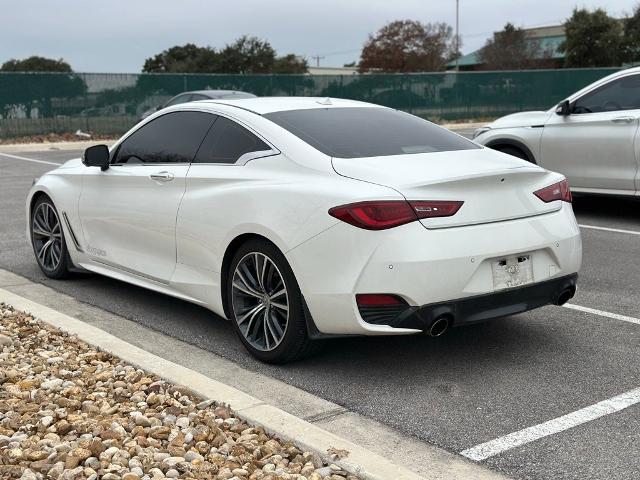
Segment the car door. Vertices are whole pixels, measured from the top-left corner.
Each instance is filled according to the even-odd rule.
[[[256,185],[254,193],[258,199],[261,191],[259,184],[264,180],[264,170],[245,166],[250,160],[280,154],[277,150],[249,128],[223,116],[219,116],[204,140],[190,169],[187,180],[187,189],[179,212],[177,224],[177,237],[178,263],[203,272],[219,272],[221,267],[221,257],[226,247],[223,242],[231,229],[235,226],[234,221],[239,221],[228,213],[247,204],[246,184],[251,183]],[[213,279],[216,275],[204,274]]]
[[[201,142],[215,119],[215,115],[194,111],[169,112],[144,125],[126,138],[112,151],[111,165],[106,171],[91,169],[84,179],[79,209],[87,255],[94,261],[163,283],[168,283],[175,268],[176,260],[175,225],[177,212],[185,190],[187,172]]]
[[[640,75],[630,75],[617,78],[586,93],[571,102],[569,115],[552,115],[544,128],[541,141],[541,156],[538,162],[546,168],[560,172],[566,175],[572,188],[587,191],[600,191],[610,193],[631,194],[635,193],[635,179],[638,171],[639,145],[637,136],[640,114]]]

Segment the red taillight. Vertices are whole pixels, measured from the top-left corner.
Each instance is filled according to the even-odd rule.
[[[399,297],[389,294],[356,294],[356,302],[359,307],[366,307],[400,305],[407,303]]]
[[[464,202],[458,201],[401,201],[372,201],[360,202],[331,208],[328,213],[336,218],[360,228],[372,230],[381,230],[395,227],[421,219],[428,218],[452,216],[459,210]]]
[[[570,189],[566,179],[554,184],[534,192],[536,196],[546,203],[558,200],[564,201],[568,203],[572,203],[572,197]]]

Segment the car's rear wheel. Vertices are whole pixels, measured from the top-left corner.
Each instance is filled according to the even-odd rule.
[[[512,146],[499,146],[497,147],[493,147],[494,149],[499,151],[513,156],[527,161],[531,161],[527,156],[524,151],[516,147]]]
[[[283,363],[303,357],[310,353],[314,344],[308,337],[302,296],[294,275],[283,254],[272,244],[266,241],[255,239],[244,243],[235,253],[230,266],[227,284],[231,318],[234,328],[243,344],[252,355],[262,361],[270,363]]]
[[[69,256],[64,236],[60,217],[54,204],[48,197],[42,196],[36,202],[32,210],[31,221],[31,235],[32,243],[36,259],[39,266],[42,271],[47,277],[55,279],[60,279],[68,276],[70,263]]]

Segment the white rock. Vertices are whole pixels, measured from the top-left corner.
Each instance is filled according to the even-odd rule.
[[[175,423],[179,428],[185,428],[189,426],[189,419],[186,417],[181,417],[177,419]]]
[[[58,378],[54,378],[44,382],[41,384],[41,388],[47,390],[53,390],[57,389],[63,385],[64,381],[64,380]]]
[[[204,461],[204,460],[203,456],[198,453],[194,451],[189,451],[185,453],[184,459],[185,461],[190,463],[194,460],[199,459],[200,461]]]
[[[20,476],[20,480],[37,480],[37,477],[29,468],[25,469],[21,477]]]
[[[146,416],[142,415],[138,415],[134,417],[134,421],[136,425],[144,427],[149,427],[150,425],[150,421]]]
[[[41,425],[45,427],[46,428],[50,426],[53,423],[54,419],[52,416],[44,416],[40,421]]]
[[[161,462],[167,458],[171,457],[170,456],[170,454],[165,452],[155,452],[153,455],[153,460],[156,462]]]
[[[105,450],[100,456],[100,458],[103,458],[108,460],[112,458],[119,450],[119,448],[114,446],[112,446]]]

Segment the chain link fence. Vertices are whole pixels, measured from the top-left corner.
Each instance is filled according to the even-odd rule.
[[[144,112],[157,108],[173,96],[184,91],[207,89],[229,89],[250,92],[260,96],[316,96],[355,99],[401,109],[434,121],[486,119],[524,110],[548,109],[570,94],[596,80],[616,71],[618,69],[563,69],[551,70],[406,74],[326,75],[243,75],[155,74],[43,73],[0,73],[0,138],[73,132],[80,130],[97,134],[121,134],[137,122]]]

